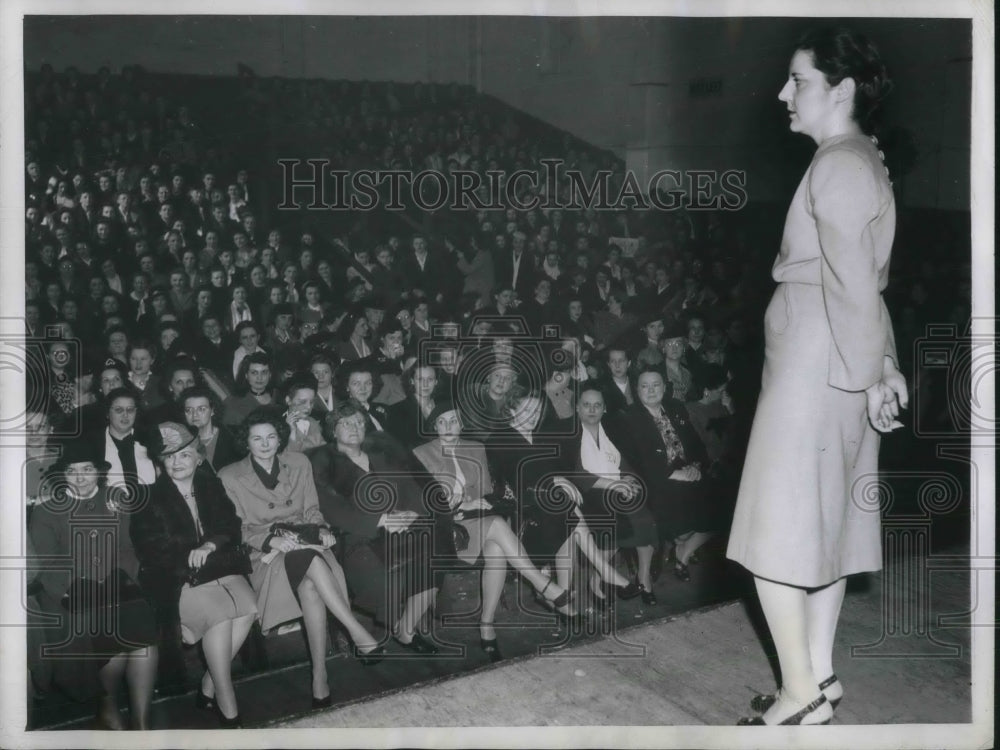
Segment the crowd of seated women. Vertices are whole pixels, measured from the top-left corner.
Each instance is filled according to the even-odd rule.
[[[438,651],[432,617],[445,572],[461,566],[481,568],[480,645],[491,661],[503,658],[495,618],[509,570],[530,585],[541,604],[569,621],[634,597],[655,608],[661,567],[670,564],[674,581],[687,582],[704,542],[726,531],[757,386],[760,354],[751,325],[761,295],[740,239],[720,218],[564,209],[453,211],[431,232],[369,226],[345,242],[327,242],[305,226],[263,224],[259,191],[240,164],[224,165],[190,103],[169,103],[134,69],[91,77],[45,69],[31,78],[26,106],[26,336],[44,370],[29,385],[29,541],[40,562],[30,575],[39,610],[51,616],[28,634],[33,689],[97,699],[100,726],[122,729],[119,688],[127,682],[131,726],[147,729],[155,680],[184,662],[179,645],[201,643],[207,668],[195,693],[198,707],[216,712],[223,727],[241,724],[230,663],[255,632],[301,619],[309,648],[312,706],[331,705],[326,649],[330,616],[349,637],[358,661],[374,668],[391,652],[432,658]],[[475,99],[350,86],[324,90],[315,118],[331,100],[365,115],[360,136],[342,114],[330,122],[345,131],[342,150],[379,137],[356,153],[356,164],[515,169],[553,144],[477,108]],[[260,107],[269,88],[253,82],[237,107]],[[76,561],[71,571],[44,563],[60,557]],[[84,625],[96,620],[108,625],[97,638]],[[572,596],[581,575],[586,602]]]

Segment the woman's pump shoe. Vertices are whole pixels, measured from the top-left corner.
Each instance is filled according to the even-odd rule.
[[[657,599],[654,593],[651,589],[647,590],[643,585],[639,584],[640,594],[642,603],[647,606],[656,606],[658,603]]]
[[[821,693],[819,697],[807,705],[791,716],[780,722],[779,725],[802,725],[804,719],[810,714],[822,707],[827,701],[826,696]],[[762,716],[756,716],[754,717],[743,717],[737,722],[737,726],[763,726],[767,725]],[[829,718],[824,721],[814,723],[818,725],[830,724]]]
[[[691,579],[690,573],[688,565],[678,561],[675,565],[674,570],[674,576],[679,580],[683,582],[689,582]]]
[[[433,655],[439,652],[438,648],[431,642],[425,638],[418,632],[414,632],[411,640],[407,643],[400,640],[398,636],[393,636],[394,640],[402,647],[415,653],[423,655]]]
[[[642,590],[639,584],[635,581],[631,581],[625,586],[616,587],[616,594],[619,600],[629,600],[639,596]]]
[[[320,698],[312,697],[312,708],[317,709],[328,708],[332,706],[332,694],[328,694],[325,698]]]
[[[378,664],[385,658],[385,650],[383,646],[378,646],[366,652],[355,649],[356,658],[365,666],[373,666]]]
[[[224,729],[239,729],[244,728],[239,714],[231,718],[225,717],[219,710],[217,714],[219,719],[221,727]]]
[[[562,594],[552,599],[545,598],[545,594],[553,584],[554,580],[550,579],[541,590],[535,592],[535,598],[540,604],[553,611],[565,619],[570,620],[578,616],[578,614],[573,612],[568,611],[572,597],[571,593],[568,589],[564,590]]]
[[[499,648],[497,639],[495,636],[491,639],[480,638],[480,646],[483,651],[489,658],[492,663],[496,663],[502,660],[503,658]],[[481,625],[492,625],[488,623],[481,623]]]
[[[215,711],[217,707],[214,697],[211,697],[204,694],[199,687],[195,697],[195,707],[201,710]]]
[[[778,697],[774,694],[758,694],[751,699],[750,705],[753,710],[759,713],[765,713],[776,701]],[[838,681],[837,675],[833,674],[819,684],[819,690],[824,691]],[[827,700],[835,711],[842,700],[842,696]]]

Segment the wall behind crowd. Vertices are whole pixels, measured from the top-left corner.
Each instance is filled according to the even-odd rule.
[[[746,169],[751,200],[785,202],[811,151],[805,139],[789,135],[782,105],[775,99],[787,70],[790,43],[816,19],[744,18],[740,19],[469,17],[179,17],[27,18],[25,62],[32,70],[49,61],[58,70],[84,59],[116,69],[137,62],[152,71],[230,76],[239,60],[262,76],[467,83],[596,146],[616,152],[642,177],[660,169]],[[898,143],[902,205],[968,211],[971,24],[963,19],[865,19],[854,24],[877,40],[898,87],[886,110],[886,125]]]

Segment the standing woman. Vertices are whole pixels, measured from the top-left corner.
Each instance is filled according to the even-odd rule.
[[[880,434],[900,426],[895,417],[908,400],[905,380],[898,370],[891,324],[881,293],[886,287],[895,222],[894,196],[875,140],[868,135],[873,112],[891,85],[876,50],[865,38],[844,29],[825,29],[804,36],[791,59],[789,77],[778,98],[788,106],[791,130],[810,136],[819,146],[788,211],[780,252],[771,273],[779,284],[765,315],[766,343],[762,387],[748,448],[727,555],[751,571],[778,656],[782,684],[775,696],[757,696],[751,706],[762,714],[741,724],[815,724],[828,722],[844,691],[832,670],[832,650],[848,574],[880,570],[882,563],[879,512],[860,501],[877,474]]]
[[[221,482],[213,473],[197,469],[205,458],[198,436],[179,423],[163,422],[153,434],[154,451],[164,470],[153,485],[149,501],[136,513],[129,532],[141,564],[140,581],[161,606],[176,610],[185,644],[202,643],[208,668],[196,697],[198,707],[216,710],[223,728],[237,728],[241,725],[231,673],[231,662],[245,640],[257,613],[256,598],[245,577],[249,562],[240,550],[241,522]]]

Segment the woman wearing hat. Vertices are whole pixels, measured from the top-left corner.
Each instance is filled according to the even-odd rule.
[[[312,665],[313,707],[329,706],[331,702],[326,669],[327,613],[333,614],[353,638],[361,663],[376,664],[381,655],[376,639],[360,624],[351,611],[347,586],[342,569],[330,549],[335,539],[318,504],[317,491],[310,462],[303,454],[285,451],[290,429],[277,409],[259,409],[249,414],[242,423],[237,442],[250,451],[247,457],[222,469],[219,476],[243,523],[243,539],[251,549],[252,572],[250,579],[256,594],[262,629],[266,632],[285,622],[303,618]],[[273,527],[278,523],[314,526],[320,544],[304,544],[278,533]]]
[[[684,356],[686,351],[687,333],[684,325],[679,322],[670,321],[667,325],[661,341],[661,350],[664,358],[663,367],[668,385],[672,386],[672,397],[682,402],[690,401],[695,395],[692,390],[693,384],[693,377],[691,372],[684,363]]]
[[[480,622],[481,647],[494,663],[502,659],[493,623],[506,578],[508,565],[516,570],[558,611],[570,614],[569,594],[553,580],[545,576],[533,565],[527,552],[505,519],[495,510],[487,498],[494,490],[483,443],[460,438],[462,426],[459,408],[450,401],[438,402],[427,418],[427,424],[436,432],[438,437],[413,449],[414,455],[446,492],[453,520],[465,529],[469,538],[456,555],[463,562],[472,566],[482,557],[484,565],[482,580],[482,612]]]
[[[423,503],[423,493],[401,455],[396,456],[394,441],[386,451],[365,442],[368,426],[364,412],[354,403],[342,403],[328,416],[326,426],[332,442],[310,454],[314,474],[317,479],[323,513],[344,531],[344,565],[358,606],[375,613],[375,620],[389,625],[397,614],[399,600],[406,602],[392,629],[398,643],[417,653],[432,654],[438,649],[419,633],[418,625],[434,601],[439,583],[430,577],[430,560],[419,541],[414,542],[415,555],[393,559],[391,537],[404,538],[420,526],[412,528],[419,518],[429,515]],[[398,575],[389,574],[398,564]],[[380,501],[385,498],[393,500],[390,505]],[[401,550],[410,545],[401,542]]]
[[[145,496],[127,495],[106,483],[109,464],[102,455],[100,443],[80,440],[66,445],[61,457],[53,466],[50,498],[33,511],[29,532],[37,556],[63,562],[64,568],[49,564],[36,575],[41,588],[36,597],[43,612],[55,616],[56,624],[41,625],[47,652],[29,656],[40,668],[34,676],[61,688],[80,701],[99,695],[97,718],[102,729],[125,729],[117,700],[123,678],[128,683],[131,728],[150,729],[150,709],[158,663],[156,629],[152,611],[137,581],[139,565],[129,532],[132,515]]]
[[[250,563],[241,550],[241,522],[221,482],[212,473],[197,469],[204,462],[204,451],[197,435],[180,423],[166,422],[157,425],[154,453],[163,470],[152,488],[149,500],[136,515],[131,525],[131,537],[141,564],[140,581],[161,608],[174,610],[172,619],[179,618],[183,641],[188,644],[202,643],[208,670],[202,678],[196,705],[216,710],[224,728],[241,727],[231,675],[231,661],[246,639],[257,613],[256,598],[245,577]]]

